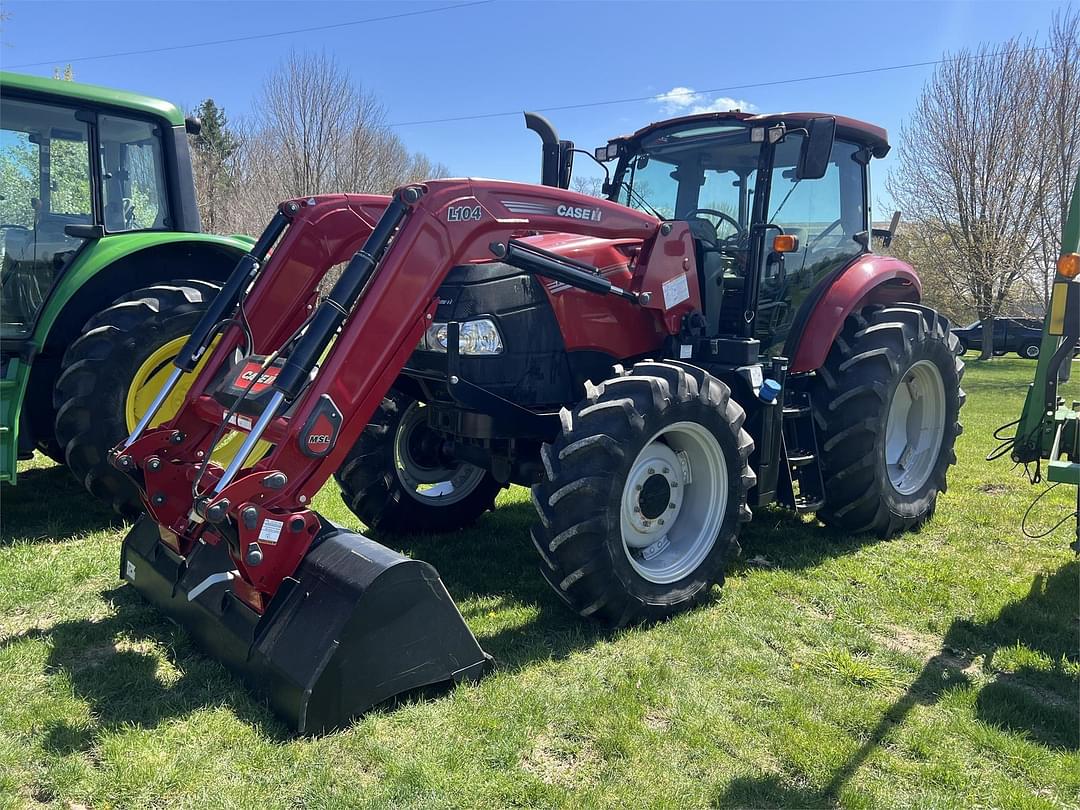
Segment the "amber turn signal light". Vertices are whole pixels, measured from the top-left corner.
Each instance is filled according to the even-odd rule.
[[[779,234],[773,238],[773,251],[777,253],[785,253],[798,251],[799,246],[799,241],[797,236],[793,234]]]
[[[1057,266],[1057,271],[1060,276],[1071,279],[1080,275],[1080,254],[1076,253],[1068,253],[1063,255],[1058,259]]]

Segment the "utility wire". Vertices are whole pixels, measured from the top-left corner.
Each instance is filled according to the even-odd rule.
[[[411,11],[345,22],[259,34],[177,45],[60,59],[56,59],[10,65],[9,68],[22,68],[61,64],[157,53],[266,39],[296,34],[337,29],[377,22],[399,19],[490,4],[496,0],[473,0],[453,5]]]
[[[983,59],[1001,55],[1008,51],[946,58],[896,65],[798,77],[764,82],[748,83],[694,91],[682,94],[692,99],[703,95],[838,78],[857,76],[922,67],[932,66],[969,59]],[[521,109],[511,111],[480,113],[468,115],[406,121],[390,124],[392,128],[431,124],[459,122],[522,115]],[[544,107],[530,108],[537,112],[549,112],[659,100],[657,95],[640,96]],[[1049,50],[1050,46],[1028,49],[1034,52]]]

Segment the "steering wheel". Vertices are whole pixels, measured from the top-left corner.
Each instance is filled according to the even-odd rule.
[[[841,219],[838,218],[830,224],[821,232],[818,235],[808,242],[807,249],[808,251],[813,249],[819,242],[836,228],[841,225]]]
[[[724,212],[715,209],[707,208],[694,208],[685,215],[688,220],[692,218],[699,219],[703,219],[697,214],[707,214],[718,218],[727,222],[733,226],[736,232],[733,236],[723,240],[716,239],[714,243],[720,241],[729,241],[733,239],[740,242],[746,235],[746,231],[735,218]]]

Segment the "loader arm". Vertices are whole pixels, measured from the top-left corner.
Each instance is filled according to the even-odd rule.
[[[274,252],[256,276],[243,308],[255,342],[250,361],[258,364],[271,352],[281,351],[279,365],[264,369],[271,392],[265,409],[235,424],[253,447],[260,438],[274,445],[269,454],[249,466],[233,470],[207,463],[196,494],[191,491],[225,413],[210,391],[242,344],[243,331],[235,322],[227,330],[177,416],[168,424],[143,434],[115,455],[115,463],[140,485],[148,511],[162,528],[163,542],[183,557],[199,542],[227,544],[239,574],[236,591],[254,610],[261,611],[299,564],[322,525],[309,506],[316,493],[339,466],[415,348],[435,310],[439,285],[453,266],[501,259],[601,294],[615,294],[660,311],[671,334],[695,301],[664,309],[662,283],[693,271],[692,241],[685,223],[667,223],[614,203],[556,189],[496,181],[442,180],[398,190],[393,199],[341,196],[284,202],[278,212],[286,221]],[[643,242],[631,290],[622,290],[575,262],[528,248],[515,240],[538,231],[559,231],[610,239],[638,239]],[[312,311],[316,289],[326,270],[354,254],[330,294]],[[281,527],[282,541],[267,542],[268,526]],[[251,261],[237,269],[243,281],[254,273]],[[282,344],[311,313],[297,340]],[[194,332],[210,335],[215,325],[204,322]],[[312,453],[314,426],[323,444]]]

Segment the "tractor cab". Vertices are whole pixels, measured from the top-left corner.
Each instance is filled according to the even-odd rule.
[[[597,159],[619,160],[606,189],[609,199],[667,220],[685,220],[694,235],[706,336],[757,339],[763,354],[791,353],[785,344],[801,306],[822,279],[870,249],[869,162],[872,157],[882,157],[889,150],[884,131],[862,122],[807,113],[758,115],[735,112],[699,115],[653,124],[596,150]]]
[[[191,180],[187,174],[169,176],[178,140],[186,137],[182,126],[177,134],[156,114],[140,110],[120,110],[72,97],[66,82],[52,81],[56,93],[41,92],[49,82],[5,73],[0,112],[0,159],[4,168],[0,202],[0,292],[3,304],[2,339],[14,341],[29,335],[48,294],[80,247],[88,240],[112,234],[148,231],[199,230],[197,218],[183,211],[181,179]],[[186,165],[187,141],[180,144]],[[112,93],[118,105],[122,94]]]

